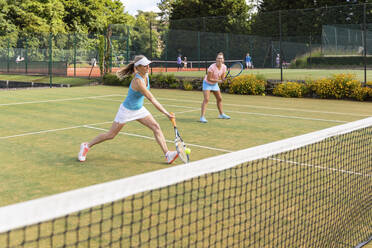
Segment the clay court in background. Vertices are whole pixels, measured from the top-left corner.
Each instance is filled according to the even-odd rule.
[[[68,68],[67,71],[67,76],[71,77],[75,76],[80,77],[100,77],[100,71],[99,67],[82,67],[76,68],[76,72],[75,73],[75,68]],[[171,67],[166,68],[162,67],[153,67],[151,72],[178,72],[177,68]],[[182,71],[194,71],[205,70],[205,68],[182,68],[181,72]],[[119,67],[113,67],[110,71],[114,73],[120,69]]]

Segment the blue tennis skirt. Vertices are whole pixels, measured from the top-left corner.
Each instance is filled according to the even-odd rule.
[[[218,83],[214,84],[210,84],[205,80],[203,80],[203,85],[202,89],[203,91],[207,90],[212,91],[220,91],[220,89]]]

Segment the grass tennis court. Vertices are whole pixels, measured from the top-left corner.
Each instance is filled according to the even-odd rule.
[[[89,87],[8,91],[0,91],[0,106],[1,110],[0,121],[0,164],[2,171],[0,178],[0,190],[2,197],[2,206],[78,188],[168,167],[151,131],[136,122],[132,122],[123,128],[122,133],[115,139],[94,147],[89,154],[86,163],[79,163],[76,158],[81,142],[89,140],[110,127],[119,105],[126,95],[128,88],[97,86]],[[207,112],[208,124],[202,124],[198,122],[202,97],[201,92],[173,90],[164,90],[152,89],[153,93],[168,111],[176,112],[177,125],[185,141],[192,150],[191,159],[193,161],[299,135],[371,116],[372,112],[372,103],[362,102],[312,99],[291,99],[265,96],[246,96],[223,94],[225,112],[232,116],[231,120],[217,120],[217,110],[212,97]],[[169,147],[173,148],[173,129],[170,122],[146,100],[145,105],[161,125]],[[176,165],[181,163],[178,159]]]

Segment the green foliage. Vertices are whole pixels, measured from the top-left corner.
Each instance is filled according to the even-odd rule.
[[[284,82],[286,83],[281,83],[276,86],[273,91],[273,95],[285,97],[302,97],[308,94],[309,93],[309,89],[307,85],[302,83],[292,82]]]
[[[179,84],[179,80],[175,78],[174,74],[164,74],[160,73],[158,74],[154,74],[149,76],[150,78],[150,82],[152,87],[159,88],[171,88],[172,85],[172,88],[179,88],[180,82]]]
[[[115,75],[117,74],[108,73],[103,76],[103,83],[104,85],[119,86],[129,86],[133,78],[133,75],[128,76],[123,78],[124,79],[120,79]]]
[[[114,74],[113,74],[108,73],[103,76],[103,83],[104,85],[121,86],[121,82],[119,78]]]
[[[251,74],[247,75],[242,75],[232,79],[230,86],[229,93],[239,94],[260,95],[264,93],[265,91],[266,83],[264,80],[258,79],[255,75]]]

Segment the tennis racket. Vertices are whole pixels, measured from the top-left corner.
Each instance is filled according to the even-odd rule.
[[[186,154],[186,146],[183,141],[176,126],[176,122],[175,118],[171,118],[171,121],[173,125],[175,133],[175,144],[177,152],[180,158],[184,163],[188,163],[189,161],[189,156],[190,155]],[[172,113],[171,113],[172,115],[174,114]]]
[[[239,62],[234,62],[228,69],[228,71],[226,75],[225,79],[231,79],[238,76],[242,73],[243,69],[243,64]]]

